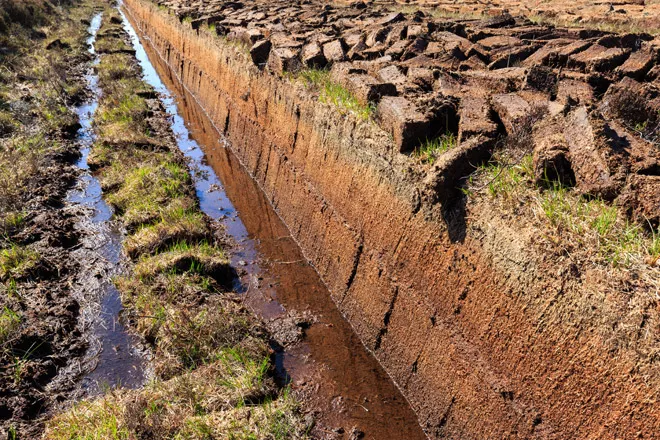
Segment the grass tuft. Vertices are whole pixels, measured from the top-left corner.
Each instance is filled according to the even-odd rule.
[[[617,267],[627,267],[648,262],[652,265],[660,259],[660,248],[657,231],[648,231],[641,225],[630,222],[619,208],[611,205],[600,199],[591,199],[583,197],[573,189],[556,182],[547,182],[541,187],[535,187],[532,156],[528,154],[516,163],[508,165],[495,160],[480,167],[477,180],[482,186],[476,188],[477,182],[471,178],[470,193],[474,194],[484,191],[492,198],[500,201],[510,210],[516,211],[526,206],[531,207],[531,214],[544,223],[552,232],[553,242],[571,243],[574,248],[592,253],[591,257],[596,263]]]
[[[442,154],[456,147],[458,141],[456,136],[452,133],[449,132],[434,139],[427,139],[414,151],[414,156],[420,158],[425,163],[432,164]]]
[[[5,281],[10,279],[23,278],[29,273],[29,271],[37,265],[40,259],[39,254],[32,250],[16,244],[11,244],[10,247],[0,250],[0,280]]]
[[[12,334],[17,330],[21,322],[21,316],[17,313],[9,308],[5,306],[3,310],[0,313],[0,345],[3,345],[10,339]]]
[[[374,104],[370,103],[366,105],[362,103],[347,89],[343,86],[331,80],[330,71],[323,69],[304,69],[297,74],[296,79],[302,81],[309,87],[319,91],[319,101],[336,106],[341,112],[353,114],[359,118],[365,120],[372,118],[375,112],[376,108]]]

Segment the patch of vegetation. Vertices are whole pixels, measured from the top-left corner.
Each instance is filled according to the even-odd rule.
[[[652,35],[656,35],[660,34],[660,28],[649,27],[647,23],[642,23],[637,20],[615,21],[608,21],[607,19],[597,18],[582,20],[564,20],[556,17],[542,16],[537,14],[533,14],[527,17],[532,23],[542,25],[550,25],[558,27],[595,29],[600,31],[614,33],[635,33],[639,34],[644,33],[648,33]]]
[[[177,209],[165,213],[159,222],[141,227],[125,241],[124,248],[130,256],[136,256],[142,254],[151,254],[164,248],[173,243],[180,241],[200,241],[208,238],[210,234],[210,230],[203,214],[196,210],[189,210]]]
[[[21,211],[11,211],[6,213],[0,217],[0,233],[6,236],[14,230],[20,229],[24,223],[26,218],[25,212]]]
[[[434,139],[427,139],[414,151],[414,156],[420,158],[425,163],[432,164],[441,155],[457,146],[457,137],[452,133],[449,132]]]
[[[39,254],[32,250],[16,244],[12,244],[7,248],[0,250],[0,280],[3,281],[25,277],[31,269],[35,267],[39,261]]]
[[[0,313],[0,345],[4,345],[10,338],[14,332],[19,326],[21,322],[21,316],[17,313],[11,309],[6,306]]]
[[[141,391],[113,392],[92,403],[85,402],[77,405],[73,410],[57,417],[48,425],[47,438],[55,440],[77,438],[102,438],[120,439],[133,438],[134,432],[148,432],[155,438],[190,439],[221,439],[244,440],[264,439],[273,440],[297,440],[307,438],[305,427],[292,415],[298,412],[298,404],[287,391],[275,400],[266,398],[264,403],[254,404],[247,398],[263,387],[258,385],[262,367],[244,363],[241,357],[228,352],[226,356],[226,363],[209,368],[205,367],[163,382],[153,383]],[[228,387],[224,380],[227,375],[232,378],[242,377],[243,381],[235,384],[235,388]],[[230,402],[244,402],[233,406]],[[96,436],[100,432],[105,433],[103,437]]]
[[[40,133],[26,137],[19,135],[5,141],[0,148],[0,190],[0,212],[14,211],[20,209],[23,202],[23,197],[29,195],[30,190],[35,183],[39,176],[38,171],[45,154],[47,148],[55,149],[56,145],[47,146],[44,135]]]
[[[648,231],[640,225],[630,222],[617,206],[613,206],[598,198],[586,198],[580,195],[573,189],[562,185],[557,182],[547,182],[540,187],[535,186],[532,157],[529,153],[516,163],[508,165],[496,160],[480,167],[475,179],[471,178],[469,190],[474,195],[484,190],[492,198],[504,203],[507,209],[515,211],[529,207],[533,216],[540,220],[553,233],[547,236],[554,244],[571,243],[572,247],[585,251],[592,250],[594,260],[600,264],[616,267],[627,267],[648,261],[657,261],[660,256],[660,242],[657,231]]]
[[[305,69],[298,73],[296,78],[315,90],[319,91],[319,101],[331,104],[335,106],[341,111],[345,113],[351,113],[364,120],[372,118],[376,109],[374,104],[370,103],[366,105],[361,103],[350,91],[340,84],[332,81],[329,71],[324,69]]]
[[[60,439],[94,439],[127,440],[131,438],[127,426],[121,426],[122,414],[122,409],[119,403],[108,398],[104,398],[93,402],[82,402],[77,404],[69,411],[63,415],[55,418],[49,425],[47,438],[55,440]]]
[[[17,128],[19,126],[11,112],[5,111],[0,111],[0,137],[5,137],[12,134]]]

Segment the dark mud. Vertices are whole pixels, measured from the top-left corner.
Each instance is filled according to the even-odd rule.
[[[75,135],[77,123],[50,133],[36,116],[37,111],[28,111],[36,102],[32,94],[40,93],[38,87],[30,84],[35,78],[18,79],[27,82],[19,85],[25,93],[12,115],[28,126],[50,146],[37,165],[39,172],[28,182],[18,206],[25,215],[21,224],[2,238],[3,253],[14,246],[28,249],[38,255],[36,264],[24,273],[0,279],[1,307],[5,310],[14,310],[20,317],[19,327],[2,345],[0,375],[0,435],[6,435],[10,438],[36,438],[43,428],[44,415],[68,400],[76,387],[76,381],[83,373],[80,362],[88,346],[83,329],[80,325],[81,307],[80,299],[71,296],[71,288],[83,268],[80,260],[74,257],[86,233],[75,226],[83,214],[67,202],[67,193],[80,174],[73,163],[79,155],[79,145]],[[70,85],[82,82],[89,59],[85,54],[75,53],[68,58],[69,70],[64,80]]]
[[[367,351],[337,309],[315,270],[308,262],[261,190],[228,148],[225,139],[216,129],[200,107],[148,44],[143,47],[132,28],[127,24],[146,81],[158,91],[165,107],[172,118],[172,127],[180,147],[195,169],[196,188],[202,210],[222,225],[235,243],[231,261],[241,274],[238,290],[243,292],[246,305],[262,317],[277,340],[276,363],[280,379],[291,384],[313,409],[318,420],[314,435],[325,438],[398,438],[421,439],[425,437],[411,408],[379,364]]]

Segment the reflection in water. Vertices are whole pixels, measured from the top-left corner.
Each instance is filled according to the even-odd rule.
[[[286,310],[299,312],[308,311],[318,319],[306,329],[303,342],[280,353],[276,361],[280,372],[292,380],[294,387],[306,388],[314,406],[319,408],[324,425],[348,430],[354,426],[365,432],[368,439],[425,439],[413,412],[401,394],[379,364],[367,351],[333,303],[327,289],[312,266],[307,261],[261,190],[226,146],[225,139],[220,135],[192,96],[185,91],[159,56],[147,44],[148,56],[133,29],[127,24],[146,80],[161,94],[161,99],[172,119],[172,126],[180,148],[193,164],[196,187],[203,211],[224,225],[227,232],[237,243],[232,259],[234,266],[245,269],[241,282],[248,306],[267,319],[285,314]]]

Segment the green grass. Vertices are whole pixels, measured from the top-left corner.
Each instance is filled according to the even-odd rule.
[[[4,236],[10,231],[20,228],[24,223],[26,219],[26,215],[24,211],[14,211],[5,213],[3,217],[0,220],[0,231]]]
[[[135,257],[142,254],[152,254],[158,251],[162,251],[168,246],[176,242],[184,240],[192,242],[201,241],[207,239],[210,235],[210,230],[205,217],[202,213],[196,210],[175,210],[162,217],[157,223],[144,225],[140,227],[132,234],[128,237],[124,243],[124,248],[130,257]]]
[[[49,423],[48,439],[55,440],[128,440],[131,436],[129,430],[121,424],[122,412],[120,405],[109,399],[100,399],[93,402],[80,402],[62,416],[58,416],[55,423]]]
[[[574,189],[563,186],[556,182],[549,182],[542,188],[535,187],[532,155],[526,155],[517,163],[509,165],[494,161],[482,166],[477,174],[481,176],[478,180],[481,187],[475,189],[476,181],[472,180],[468,191],[473,194],[483,190],[492,198],[505,203],[508,209],[518,210],[525,206],[530,206],[533,215],[543,221],[552,231],[551,240],[558,244],[562,241],[561,237],[579,250],[592,253],[591,258],[600,264],[616,267],[626,267],[646,261],[654,263],[660,258],[660,240],[657,231],[649,231],[641,225],[629,221],[619,208],[597,198],[593,199],[582,197]]]
[[[586,245],[590,242],[595,242],[597,254],[599,261],[616,267],[621,266],[627,267],[639,260],[640,256],[656,260],[658,256],[657,232],[648,233],[641,225],[628,221],[616,206],[611,206],[599,199],[585,199],[578,196],[570,189],[556,185],[550,189],[541,193],[538,199],[541,211],[547,220],[556,230],[567,232],[578,241]]]
[[[533,174],[533,160],[531,155],[525,155],[520,162],[512,165],[507,165],[497,161],[493,161],[483,165],[479,168],[484,177],[487,182],[487,188],[488,192],[491,197],[501,197],[505,199],[510,200],[521,196],[521,192],[532,182]]]
[[[22,246],[16,244],[12,244],[7,248],[0,250],[0,280],[5,281],[26,276],[32,268],[36,266],[39,261],[39,254],[34,251]]]
[[[19,326],[21,322],[21,316],[17,313],[9,308],[5,306],[3,310],[0,313],[0,345],[4,345],[10,338],[13,333]]]
[[[152,219],[158,216],[166,215],[169,209],[161,209],[166,206],[174,199],[181,198],[188,193],[191,183],[191,177],[183,166],[173,162],[166,160],[159,163],[151,163],[139,164],[128,170],[124,169],[124,178],[120,188],[108,195],[106,200],[121,213],[130,217]],[[185,210],[186,203],[182,202],[171,207],[175,211]]]
[[[363,120],[367,120],[373,117],[376,109],[375,105],[371,103],[366,105],[362,103],[347,89],[343,86],[331,80],[330,71],[323,69],[304,69],[295,76],[296,79],[301,81],[311,88],[319,91],[319,101],[333,105],[339,109],[341,113],[350,113]]]
[[[414,156],[420,158],[425,163],[431,164],[442,154],[456,147],[457,145],[457,137],[452,133],[447,133],[434,139],[427,139],[414,151]]]

